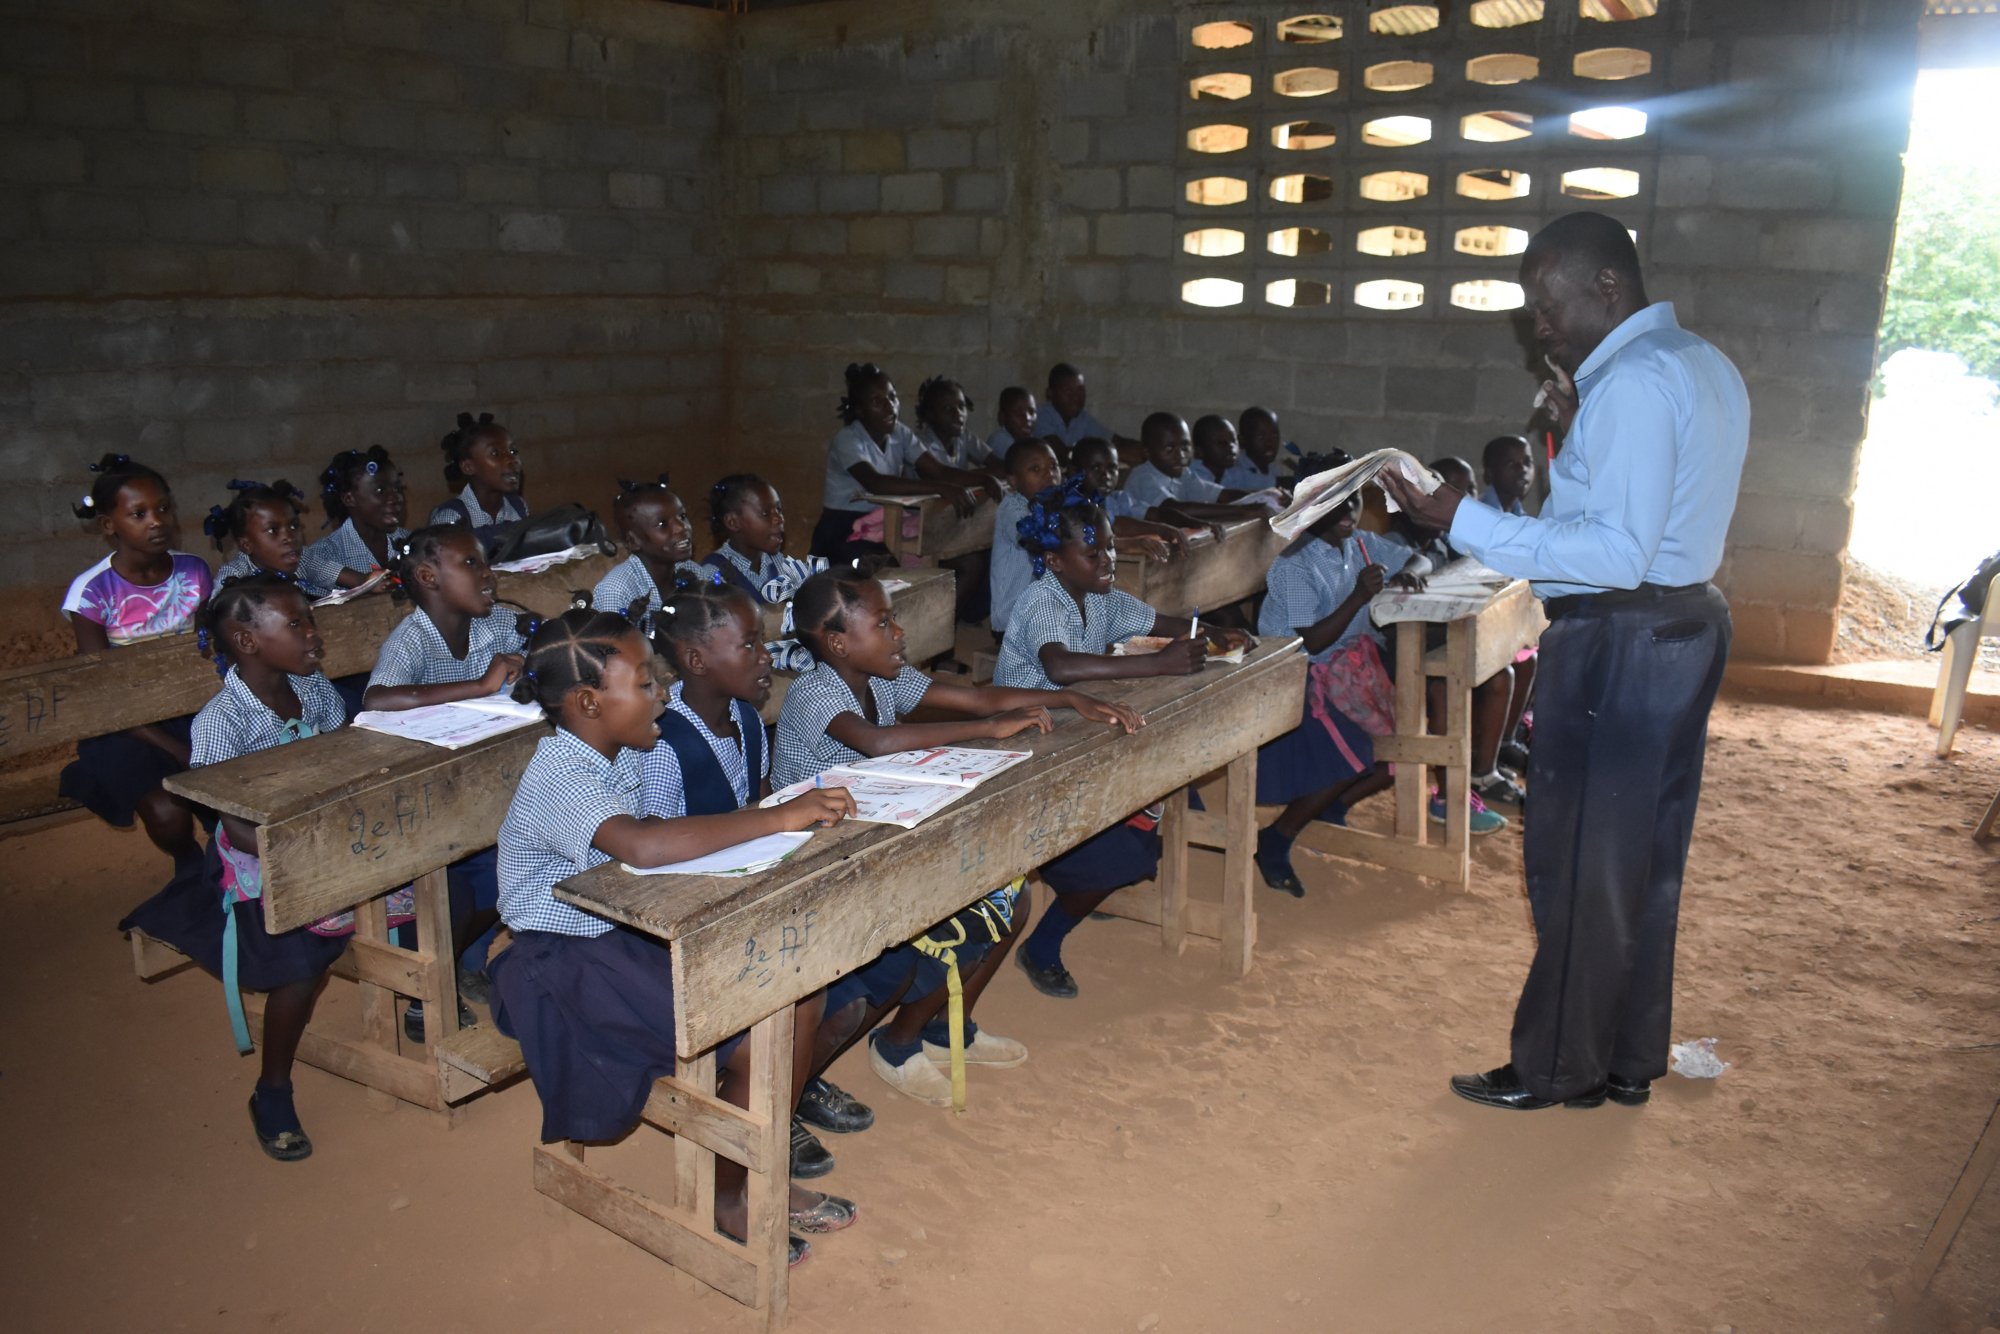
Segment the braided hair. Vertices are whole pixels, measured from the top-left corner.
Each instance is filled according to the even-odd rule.
[[[581,594],[582,606],[574,596],[570,608],[558,616],[539,621],[526,647],[524,669],[512,688],[512,699],[522,703],[535,703],[558,717],[565,698],[577,687],[595,687],[602,684],[605,664],[614,656],[621,642],[636,631],[631,622],[619,612],[591,609],[588,594]]]
[[[413,598],[414,572],[420,566],[435,563],[446,545],[457,540],[471,541],[475,549],[483,550],[471,529],[463,524],[434,524],[416,530],[399,539],[391,539],[388,549],[392,596],[400,600]]]
[[[817,657],[823,658],[822,646],[824,634],[847,632],[847,613],[862,605],[864,585],[873,582],[872,577],[852,569],[832,568],[813,575],[800,586],[792,601],[794,631]]]
[[[230,627],[254,624],[260,610],[283,593],[306,599],[303,591],[291,580],[276,573],[260,571],[249,575],[225,579],[195,614],[197,651],[214,662],[218,675],[225,675],[235,658],[229,640]]]
[[[976,405],[960,381],[941,375],[928,378],[920,385],[917,403],[917,417],[920,422],[932,425],[930,415],[934,408],[940,406],[951,393],[956,392],[963,399],[968,416]]]
[[[838,414],[843,422],[851,424],[858,419],[860,402],[867,388],[878,380],[887,379],[887,372],[874,363],[849,363],[844,372],[846,391],[839,403]]]
[[[250,510],[261,504],[288,506],[296,519],[304,514],[304,493],[282,478],[268,484],[252,480],[232,479],[227,488],[235,494],[226,506],[211,506],[202,523],[203,532],[210,537],[217,551],[223,550],[226,541],[239,543],[248,528]]]
[[[668,472],[660,472],[653,481],[634,481],[623,478],[616,479],[617,491],[613,504],[614,518],[622,530],[627,523],[630,512],[641,500],[661,496],[673,496]]]
[[[652,619],[651,643],[655,651],[672,665],[677,674],[685,674],[683,651],[687,646],[701,642],[717,626],[728,620],[735,606],[748,606],[755,612],[755,605],[749,594],[736,585],[705,580],[698,581],[684,575],[675,580],[675,589]]]
[[[491,412],[480,413],[476,419],[470,413],[462,412],[457,415],[457,427],[442,438],[439,446],[445,458],[443,471],[445,480],[452,485],[462,485],[467,479],[461,468],[461,464],[473,446],[486,437],[507,435],[505,426],[497,422]]]
[[[96,462],[89,465],[89,471],[98,474],[90,489],[71,509],[78,519],[94,519],[110,514],[115,507],[117,494],[128,484],[137,481],[152,482],[164,495],[171,496],[171,488],[162,474],[122,453],[107,452]]]
[[[1047,554],[1060,550],[1064,542],[1080,538],[1088,545],[1095,545],[1100,531],[1109,533],[1111,524],[1096,496],[1080,473],[1063,484],[1043,490],[1030,501],[1028,513],[1016,525],[1019,544],[1029,553],[1036,578],[1045,574]]]
[[[362,477],[390,471],[394,467],[387,449],[376,443],[364,451],[352,448],[339,452],[319,475],[321,503],[326,515],[325,526],[330,527],[348,520],[349,511],[342,497],[356,487]]]
[[[709,519],[714,540],[720,545],[727,540],[726,517],[746,505],[755,495],[758,488],[769,485],[759,474],[743,472],[726,475],[710,488],[708,496]]]

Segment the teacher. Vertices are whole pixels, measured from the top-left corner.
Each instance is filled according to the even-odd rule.
[[[1452,1077],[1452,1092],[1481,1105],[1517,1110],[1643,1103],[1667,1068],[1679,893],[1699,795],[1708,721],[1732,634],[1727,602],[1709,582],[1720,561],[1747,448],[1750,409],[1741,376],[1721,351],[1678,326],[1671,304],[1648,302],[1633,241],[1622,224],[1599,213],[1560,217],[1534,235],[1519,271],[1536,336],[1556,376],[1543,388],[1566,439],[1551,468],[1551,497],[1539,519],[1471,503],[1449,486],[1426,497],[1390,469],[1380,475],[1390,495],[1420,523],[1448,531],[1452,543],[1500,572],[1532,580],[1552,624],[1542,640],[1523,858],[1538,946],[1514,1014],[1510,1062],[1485,1073]]]

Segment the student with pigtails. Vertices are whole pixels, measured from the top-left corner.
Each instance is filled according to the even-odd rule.
[[[744,590],[758,604],[768,601],[766,588],[787,571],[783,551],[786,535],[785,515],[780,495],[768,481],[754,473],[732,473],[718,480],[710,489],[708,499],[710,529],[717,548],[702,559],[703,564],[720,572],[726,581]]]
[[[592,605],[600,610],[616,611],[635,621],[643,632],[651,632],[651,618],[681,575],[704,581],[711,573],[693,560],[693,534],[686,508],[662,472],[655,481],[639,482],[617,479],[618,492],[613,505],[614,520],[631,555],[602,578],[592,591]]]
[[[403,525],[407,505],[403,476],[383,447],[376,444],[365,451],[354,449],[340,451],[319,475],[320,499],[328,525],[338,525],[333,532],[306,548],[298,561],[301,581],[325,589],[358,587],[378,570],[387,570],[394,562],[394,545],[409,536]]]
[[[72,580],[62,603],[63,614],[71,621],[78,653],[97,653],[188,630],[213,587],[209,567],[200,557],[176,550],[178,518],[172,491],[163,475],[123,454],[107,453],[89,468],[97,477],[72,512],[89,523],[112,548],[109,555]],[[130,828],[137,818],[151,841],[180,868],[200,862],[193,813],[163,790],[162,780],[188,767],[191,717],[183,716],[80,741],[77,759],[62,769],[58,791],[116,828]]]
[[[301,520],[304,510],[304,493],[283,479],[268,484],[252,480],[232,480],[227,485],[232,494],[227,505],[211,506],[202,526],[219,552],[232,543],[237,551],[215,572],[215,582],[266,572],[297,583],[312,598],[324,596],[330,589],[305,577],[300,570],[302,554]]]
[[[827,446],[822,513],[811,538],[811,553],[838,562],[887,554],[888,548],[880,541],[856,536],[856,527],[869,519],[874,507],[864,497],[869,494],[896,496],[942,496],[962,514],[970,514],[977,503],[969,489],[949,481],[924,482],[915,479],[916,457],[924,451],[916,436],[898,418],[900,403],[894,383],[885,371],[873,363],[856,363],[845,368],[846,390],[837,409],[844,424]]]
[[[484,540],[497,526],[527,518],[530,510],[521,492],[522,473],[519,455],[505,426],[494,420],[493,413],[481,413],[476,419],[469,413],[459,413],[456,428],[440,440],[445,481],[453,485],[464,484],[458,495],[432,509],[429,524],[466,524]]]

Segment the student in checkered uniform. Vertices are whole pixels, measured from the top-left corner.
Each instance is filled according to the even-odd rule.
[[[1013,445],[1007,454],[1010,490],[996,508],[990,557],[990,623],[995,636],[1004,637],[1017,602],[1034,580],[1030,559],[1021,542],[1018,526],[1028,513],[1031,497],[1060,481],[1061,470],[1052,447],[1047,442],[1032,438]]]
[[[710,487],[708,499],[710,527],[716,549],[703,558],[703,565],[720,572],[724,580],[745,591],[757,604],[765,602],[765,586],[781,573],[781,559],[786,536],[785,515],[780,496],[766,480],[754,473],[730,473]]]
[[[999,502],[1002,498],[1001,478],[1006,470],[968,424],[973,402],[959,382],[943,375],[926,378],[919,390],[916,412],[918,451],[912,460],[912,475],[921,480],[960,487],[975,501],[982,496]],[[956,621],[972,624],[987,620],[989,614],[988,551],[979,549],[941,562],[956,575]]]
[[[887,595],[873,578],[829,570],[807,580],[793,601],[795,628],[818,662],[794,682],[779,715],[774,781],[782,788],[849,761],[977,739],[1002,739],[1031,728],[1047,733],[1051,708],[1071,708],[1087,718],[1133,730],[1138,720],[1131,711],[1076,692],[971,686],[942,680],[931,682],[906,663],[903,630],[894,622]],[[874,1033],[869,1048],[871,1067],[890,1087],[934,1106],[952,1104],[952,1082],[935,1067],[950,1060],[951,1032],[945,1014],[946,972],[933,956],[901,946],[858,973],[870,999],[869,1025],[903,999],[895,1018]],[[1005,929],[986,939],[970,936],[957,947],[958,964],[964,972],[964,1058],[969,1063],[1004,1068],[1023,1063],[1028,1052],[1019,1042],[977,1029],[970,1012],[1018,935],[1017,882],[985,897]],[[971,716],[923,724],[901,721],[919,703]]]
[[[459,413],[456,428],[440,440],[445,480],[452,485],[464,484],[458,495],[433,508],[428,521],[430,525],[466,524],[484,541],[501,525],[529,517],[529,506],[521,493],[522,473],[519,457],[507,429],[486,412],[475,419],[470,413]]]
[[[408,538],[397,572],[402,587],[417,607],[386,636],[362,700],[366,709],[395,711],[482,697],[509,687],[520,672],[524,639],[521,618],[513,609],[496,607],[495,582],[478,539],[462,524],[422,528]],[[454,948],[459,961],[459,989],[467,999],[480,1000],[487,994],[483,963],[497,923],[494,856],[486,849],[449,866]],[[415,1002],[405,1012],[405,1034],[421,1042],[425,1010]],[[461,1025],[470,1020],[470,1011],[461,1011]]]
[[[614,501],[614,520],[631,555],[599,581],[592,593],[592,606],[633,617],[645,634],[652,631],[652,617],[680,579],[701,583],[711,578],[711,571],[693,561],[692,530],[685,507],[663,473],[653,482],[618,481],[619,492]]]
[[[202,526],[219,552],[232,543],[237,551],[216,571],[215,584],[267,571],[299,584],[310,597],[322,597],[329,589],[306,576],[301,569],[303,545],[300,528],[304,494],[283,479],[269,484],[234,479],[228,484],[232,495],[226,505],[212,506]]]
[[[340,525],[332,533],[309,546],[301,555],[299,568],[302,580],[326,589],[356,587],[378,570],[394,564],[396,546],[409,536],[402,524],[406,509],[406,495],[402,475],[383,446],[375,445],[364,451],[349,449],[337,454],[320,476],[320,498],[328,523]]]
[[[970,513],[975,503],[967,489],[947,481],[934,483],[915,481],[917,456],[923,451],[914,434],[898,420],[900,400],[888,374],[871,362],[846,367],[846,390],[838,409],[844,424],[827,446],[822,513],[811,538],[811,554],[841,562],[888,552],[884,543],[854,539],[854,528],[873,508],[865,495],[942,496],[963,513]]]
[[[1112,587],[1111,523],[1082,476],[1064,486],[1039,492],[1020,528],[1020,540],[1030,555],[1035,581],[1018,602],[995,671],[995,684],[1019,688],[1062,689],[1081,681],[1200,672],[1206,659],[1206,643],[1189,640],[1190,621],[1161,614],[1145,603]],[[1034,987],[1053,998],[1073,998],[1079,992],[1061,957],[1062,942],[1113,890],[1151,877],[1159,862],[1158,813],[1146,810],[1097,835],[1041,868],[1042,877],[1058,895],[1018,958]],[[1110,657],[1109,647],[1134,635],[1163,634],[1176,640],[1159,652],[1129,657]],[[1235,643],[1241,635],[1208,631],[1219,644]]]
[[[500,909],[515,938],[492,962],[496,1024],[518,1039],[544,1111],[543,1139],[617,1140],[635,1126],[655,1080],[675,1070],[674,1003],[670,950],[664,943],[556,900],[556,884],[612,859],[647,867],[687,860],[766,833],[805,829],[842,818],[853,806],[845,791],[816,791],[774,808],[678,818],[647,815],[642,758],[658,740],[661,696],[652,674],[652,648],[627,620],[614,612],[574,609],[537,627],[514,695],[547,708],[557,731],[536,745],[499,833]],[[794,1231],[833,1231],[853,1222],[853,1203],[794,1186],[790,1216]],[[739,1239],[745,1235],[745,1169],[717,1158],[715,1219],[718,1230]],[[732,1042],[719,1051],[722,1096],[740,1106],[748,1104],[748,1047]],[[820,995],[799,1004],[795,1041],[809,1047],[820,1027]],[[794,1238],[794,1263],[804,1257],[805,1242]]]
[[[240,1004],[240,990],[266,993],[259,1076],[248,1105],[254,1132],[263,1150],[279,1161],[301,1160],[313,1151],[295,1110],[290,1068],[325,972],[344,950],[354,925],[351,912],[275,935],[264,929],[257,827],[225,813],[201,860],[181,869],[170,884],[120,923],[121,930],[140,930],[175,947],[223,980],[240,1050],[251,1050]],[[200,639],[227,668],[222,690],[194,717],[190,767],[211,765],[336,729],[346,721],[343,703],[317,666],[324,652],[307,599],[295,584],[262,572],[231,583],[218,590],[198,615]]]

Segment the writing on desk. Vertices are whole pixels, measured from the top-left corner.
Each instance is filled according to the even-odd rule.
[[[14,732],[17,726],[25,736],[31,737],[60,716],[60,707],[68,692],[56,685],[46,689],[30,686],[20,690],[18,710],[0,709],[0,749],[10,745],[15,741]]]
[[[769,985],[781,970],[796,967],[799,956],[810,943],[813,928],[817,918],[817,910],[808,910],[797,924],[788,923],[781,926],[777,944],[774,948],[753,936],[746,939],[743,951],[745,961],[735,978],[739,982],[750,980],[760,989]]]
[[[350,812],[347,828],[353,839],[349,849],[352,854],[373,860],[380,859],[385,853],[385,840],[390,837],[408,838],[415,834],[433,813],[433,783],[425,782],[414,791],[399,789],[389,794],[387,815],[373,814],[366,807],[356,806]]]
[[[1071,827],[1076,819],[1077,796],[1069,796],[1046,804],[1040,810],[1035,824],[1023,834],[1022,847],[1025,852],[1033,853]],[[961,851],[961,864],[965,859],[965,854]]]

